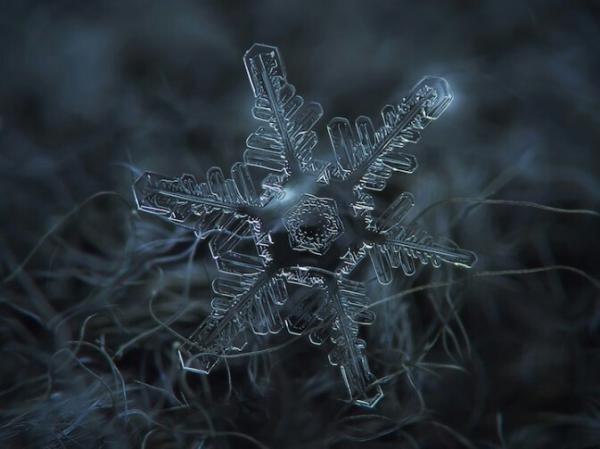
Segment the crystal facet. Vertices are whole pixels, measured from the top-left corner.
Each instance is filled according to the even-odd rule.
[[[343,224],[338,214],[336,202],[332,199],[328,198],[319,198],[309,194],[305,194],[300,200],[285,216],[284,220],[285,226],[289,234],[290,243],[293,249],[300,250],[305,250],[317,255],[321,255],[325,254],[331,245],[344,231]]]

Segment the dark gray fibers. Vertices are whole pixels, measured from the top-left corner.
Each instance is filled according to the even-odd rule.
[[[443,448],[580,449],[600,446],[598,411],[600,363],[599,249],[600,169],[599,148],[600,49],[599,10],[595,2],[523,1],[380,2],[354,1],[172,2],[96,1],[0,1],[0,369],[0,448]],[[383,103],[397,101],[425,74],[445,77],[456,95],[442,119],[424,135],[416,153],[420,169],[413,175],[395,175],[376,205],[382,207],[403,191],[413,191],[417,205],[408,218],[478,253],[479,263],[472,271],[427,270],[382,287],[373,282],[368,293],[376,305],[377,323],[364,331],[371,366],[386,397],[370,412],[341,401],[343,386],[328,365],[326,353],[313,350],[303,337],[278,336],[255,339],[243,354],[227,358],[206,378],[181,372],[176,350],[209,312],[214,267],[206,257],[208,246],[183,230],[136,213],[130,186],[142,168],[175,176],[191,172],[199,178],[213,165],[226,169],[241,156],[246,136],[257,126],[248,112],[254,99],[240,64],[244,51],[255,41],[279,46],[291,78],[306,100],[320,101],[326,113],[317,128],[322,138],[332,116],[376,116]],[[367,265],[362,278],[374,278]]]

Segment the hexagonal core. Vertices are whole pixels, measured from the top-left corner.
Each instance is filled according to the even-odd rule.
[[[284,217],[284,224],[288,232],[290,244],[294,250],[303,251],[307,251],[319,255],[325,254],[333,242],[343,233],[344,229],[343,224],[338,214],[337,205],[333,199],[327,198],[320,198],[309,194],[305,194],[296,205],[287,212]]]

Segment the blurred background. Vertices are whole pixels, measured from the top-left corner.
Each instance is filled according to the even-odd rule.
[[[373,2],[348,0],[324,2],[280,1],[241,2],[193,1],[0,2],[0,348],[0,447],[13,448],[524,448],[600,448],[600,281],[600,194],[599,122],[600,28],[598,2],[519,1]],[[200,179],[212,164],[227,170],[243,153],[245,137],[257,127],[250,114],[253,98],[241,58],[254,41],[279,46],[291,82],[306,99],[321,102],[326,113],[320,123],[320,154],[328,153],[325,125],[331,117],[369,115],[378,121],[381,106],[398,101],[424,75],[444,76],[453,88],[456,100],[411,151],[420,161],[415,175],[396,175],[380,200],[386,202],[407,189],[417,197],[413,218],[434,234],[446,235],[480,255],[474,270],[426,269],[409,279],[398,275],[390,287],[371,286],[373,300],[389,299],[377,307],[378,323],[364,332],[372,368],[387,396],[371,411],[348,404],[339,373],[327,363],[326,352],[301,339],[280,335],[253,341],[249,354],[225,360],[208,378],[181,373],[175,349],[182,336],[188,336],[208,313],[214,269],[206,244],[183,230],[136,212],[130,185],[142,169],[174,176],[191,172]],[[432,282],[443,285],[409,294],[402,291]],[[363,279],[373,278],[366,266]]]

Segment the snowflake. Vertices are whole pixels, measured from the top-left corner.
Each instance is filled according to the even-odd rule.
[[[417,263],[439,266],[442,262],[470,268],[477,259],[473,253],[435,239],[426,232],[404,222],[404,218],[414,204],[412,195],[403,192],[383,213],[376,215],[372,191],[382,191],[393,172],[413,173],[418,166],[415,157],[402,151],[404,147],[419,140],[421,131],[444,111],[453,98],[448,85],[443,78],[426,77],[399,104],[382,108],[383,125],[376,129],[368,117],[360,116],[352,126],[346,118],[335,118],[326,126],[334,153],[331,162],[312,157],[318,138],[313,128],[323,114],[320,104],[303,100],[288,81],[278,50],[274,47],[255,44],[243,57],[255,98],[253,116],[262,123],[247,139],[243,160],[234,164],[228,179],[218,167],[208,169],[205,182],[198,182],[192,174],[174,178],[146,172],[135,182],[134,193],[139,209],[193,230],[198,238],[209,238],[209,247],[220,275],[213,283],[214,296],[210,314],[178,351],[184,370],[208,374],[223,355],[244,349],[250,331],[258,335],[275,334],[286,328],[290,334],[307,335],[313,344],[329,344],[329,362],[339,367],[351,399],[358,405],[373,407],[384,394],[371,371],[365,353],[365,342],[358,337],[359,325],[371,325],[375,319],[364,283],[349,278],[365,258],[370,260],[379,283],[388,285],[392,279],[392,268],[401,268],[407,277],[415,273]],[[308,287],[314,294],[307,300],[288,301],[288,289]]]

